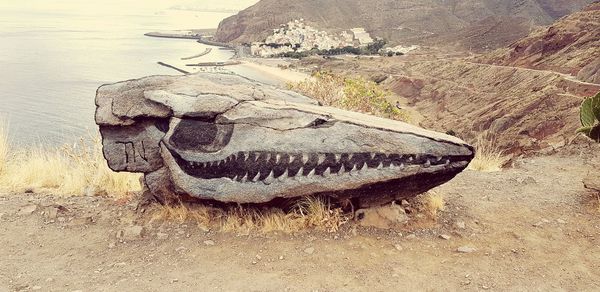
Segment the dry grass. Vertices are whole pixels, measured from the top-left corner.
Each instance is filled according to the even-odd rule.
[[[295,91],[318,100],[325,105],[341,108],[348,110],[371,114],[382,117],[387,118],[404,121],[408,121],[408,114],[390,103],[387,99],[392,93],[384,90],[374,82],[361,78],[354,78],[344,77],[326,72],[316,72],[312,77],[301,82],[288,84],[288,88]]]
[[[9,192],[47,192],[57,195],[104,195],[122,197],[141,190],[141,186],[139,181],[140,175],[127,173],[116,173],[109,169],[103,157],[101,148],[100,137],[87,140],[82,139],[76,145],[50,149],[41,147],[35,147],[28,149],[20,149],[12,151],[5,151],[0,162],[3,166],[0,175],[0,189]],[[3,130],[0,134],[0,149],[7,149],[7,132]]]
[[[493,136],[488,134],[484,134],[479,136],[475,142],[474,145],[476,152],[475,156],[471,163],[469,164],[468,169],[477,171],[486,172],[494,172],[501,171],[504,164],[507,162],[508,158],[503,155],[503,151],[497,146],[496,140]]]
[[[349,218],[343,215],[341,210],[330,206],[322,197],[308,197],[301,200],[287,213],[278,208],[264,208],[237,206],[226,209],[212,207],[201,204],[191,204],[181,203],[174,206],[159,206],[152,212],[150,223],[159,222],[175,222],[179,224],[186,222],[194,223],[201,227],[213,229],[223,232],[234,232],[247,235],[251,232],[269,233],[278,231],[288,233],[297,232],[309,228],[313,228],[331,232],[337,231],[340,226],[348,222]]]
[[[419,197],[419,202],[423,213],[427,214],[431,219],[437,219],[438,213],[445,210],[445,200],[443,195],[434,191],[429,191]]]

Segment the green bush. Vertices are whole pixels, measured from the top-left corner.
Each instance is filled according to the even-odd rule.
[[[316,72],[312,75],[314,77],[301,82],[288,84],[288,88],[316,99],[325,105],[337,107],[353,111],[367,113],[386,118],[404,121],[408,121],[408,116],[406,112],[398,108],[386,99],[393,94],[383,89],[374,82],[361,77],[355,78],[345,77],[333,74],[329,72]]]
[[[582,133],[591,139],[597,142],[600,142],[600,91],[596,96],[590,97],[585,99],[581,106],[580,111],[580,118],[582,126],[581,128],[577,130],[578,133]]]

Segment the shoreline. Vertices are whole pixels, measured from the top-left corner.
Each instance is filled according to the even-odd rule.
[[[189,30],[181,30],[161,31],[157,31],[145,33],[144,35],[150,37],[162,38],[181,39],[192,39],[197,40],[201,38],[206,36],[213,35],[216,31],[216,29],[193,29]]]
[[[277,84],[284,87],[289,83],[295,83],[303,81],[311,77],[310,74],[300,72],[288,69],[283,69],[278,66],[290,63],[284,58],[272,58],[260,59],[244,57],[240,56],[240,47],[231,44],[213,41],[203,35],[201,30],[177,30],[179,31],[151,32],[143,34],[149,37],[175,39],[192,39],[201,44],[216,47],[220,50],[233,50],[234,54],[230,59],[222,61],[207,62],[203,62],[192,64],[184,64],[189,67],[231,67],[237,74],[251,76],[255,79],[261,79],[263,82],[269,80],[265,83]],[[163,62],[158,62],[158,64],[175,70],[184,74],[193,74],[193,73]],[[206,50],[205,52],[191,57],[183,57],[182,60],[192,59],[192,57],[200,57],[206,55],[212,51]],[[255,78],[259,76],[264,78]]]
[[[286,84],[304,81],[309,78],[311,78],[310,74],[300,72],[293,70],[280,68],[279,65],[288,62],[284,59],[280,58],[263,60],[263,62],[257,62],[256,59],[248,58],[239,58],[241,64],[235,66],[244,70],[249,70],[255,72],[261,76],[266,77],[276,82],[285,87]],[[274,64],[267,64],[270,62]]]

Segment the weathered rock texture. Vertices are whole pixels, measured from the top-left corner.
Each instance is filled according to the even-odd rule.
[[[146,188],[158,195],[167,192],[203,199],[242,203],[263,203],[274,199],[326,193],[334,196],[359,198],[365,202],[373,201],[375,197],[389,200],[415,195],[445,182],[464,169],[473,157],[473,149],[458,138],[425,130],[403,123],[317,105],[316,101],[295,93],[278,89],[231,74],[201,73],[196,75],[175,77],[157,76],[102,86],[97,93],[96,102],[97,106],[96,119],[102,133],[105,158],[112,170],[145,173]]]

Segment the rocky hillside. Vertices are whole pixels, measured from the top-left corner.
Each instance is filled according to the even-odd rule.
[[[378,0],[369,1],[349,0],[301,0],[293,1],[263,0],[236,15],[223,20],[218,29],[216,39],[223,42],[246,43],[262,40],[276,27],[293,19],[303,18],[311,24],[322,29],[336,30],[357,27],[363,27],[376,36],[384,37],[394,42],[409,41],[413,43],[423,43],[437,38],[459,33],[468,34],[477,28],[477,22],[492,23],[489,29],[497,29],[507,31],[514,36],[508,39],[513,40],[528,32],[530,25],[546,25],[552,23],[555,19],[580,9],[593,0],[524,0],[507,2],[503,0]],[[515,23],[522,23],[524,19],[528,20],[525,25],[515,28]],[[507,29],[497,28],[503,24],[509,25]],[[507,18],[516,18],[514,22],[506,21]],[[494,20],[496,16],[500,20]]]
[[[383,74],[387,76],[381,84],[401,97],[406,106],[415,110],[422,115],[421,126],[443,132],[452,131],[468,141],[473,141],[482,134],[489,133],[496,141],[498,146],[508,154],[518,155],[537,152],[541,150],[551,151],[570,143],[575,136],[575,131],[579,126],[579,107],[584,97],[600,92],[600,85],[582,82],[571,76],[550,71],[475,63],[459,58],[439,58],[428,55],[414,55],[406,57],[382,58],[374,60],[363,59],[347,62],[324,60],[315,63],[309,59],[302,61],[302,66],[310,68],[316,66],[321,70],[329,70],[341,74],[360,74],[369,78]]]
[[[525,38],[514,43],[509,48],[503,49],[477,59],[482,62],[499,65],[524,67],[545,70],[551,70],[576,76],[583,81],[595,83],[600,83],[600,1],[588,6],[582,10],[561,19],[549,27],[537,30]]]

